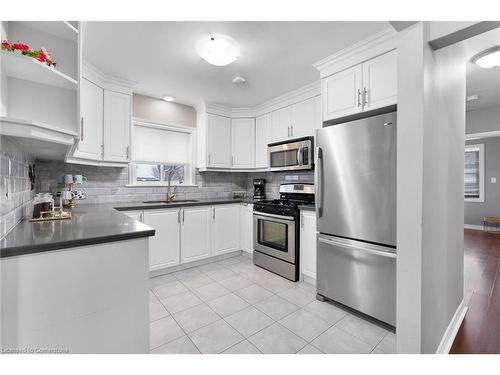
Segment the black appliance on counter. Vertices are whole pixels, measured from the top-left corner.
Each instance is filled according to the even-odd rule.
[[[261,178],[257,179],[253,179],[254,190],[253,199],[256,200],[261,200],[265,199],[265,186],[266,180]]]
[[[253,209],[254,229],[254,247],[253,258],[254,264],[293,281],[299,281],[300,237],[300,211],[298,206],[314,204],[315,185],[311,183],[288,183],[280,185],[280,199],[259,201],[254,203]]]

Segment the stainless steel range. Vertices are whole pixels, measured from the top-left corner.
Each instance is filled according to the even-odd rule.
[[[299,205],[314,203],[314,184],[306,183],[280,184],[280,199],[272,200],[265,200],[254,203],[254,251],[253,256],[254,264],[293,281],[299,281],[299,254],[300,235],[299,226],[300,214]]]

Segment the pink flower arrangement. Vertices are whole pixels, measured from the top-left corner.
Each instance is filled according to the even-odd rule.
[[[24,55],[29,56],[39,61],[44,63],[49,66],[56,66],[56,63],[52,59],[49,53],[42,46],[40,50],[33,50],[26,44],[18,42],[16,43],[11,43],[7,40],[3,40],[1,44],[1,49],[12,52],[19,52]]]

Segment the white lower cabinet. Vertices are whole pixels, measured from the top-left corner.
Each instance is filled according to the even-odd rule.
[[[180,252],[181,256],[181,263],[185,263],[202,259],[210,256],[211,230],[211,208],[208,206],[198,206],[200,207],[185,208],[181,210],[181,223],[181,248]]]
[[[219,255],[233,251],[240,250],[239,246],[240,240],[239,238],[240,234],[240,204],[235,204],[231,205],[218,205],[212,207],[212,226],[213,242],[212,255]]]
[[[253,253],[253,204],[248,204],[246,205],[242,205],[240,209],[241,210],[240,217],[240,249],[249,253]]]
[[[144,211],[143,219],[145,224],[155,229],[155,236],[149,238],[149,259],[151,271],[168,267],[180,264],[180,213],[179,209],[168,209],[166,210],[152,210]]]
[[[301,257],[300,261],[301,275],[316,279],[316,213],[313,211],[301,211],[300,221],[301,219],[300,246]]]
[[[150,271],[162,269],[240,250],[253,252],[253,205],[229,204],[211,206],[198,206],[182,208],[141,210],[133,211],[122,211],[122,213],[155,229],[155,236],[149,238],[149,253]]]

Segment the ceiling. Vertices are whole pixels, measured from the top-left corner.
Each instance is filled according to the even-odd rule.
[[[467,111],[476,110],[496,106],[500,106],[500,68],[483,69],[470,61],[475,55],[492,47],[500,45],[500,28],[498,28],[479,35],[464,42],[466,54],[469,59],[467,66],[467,71],[466,88],[467,96],[478,95],[480,99],[467,102]]]
[[[206,101],[234,107],[248,107],[258,105],[270,99],[318,80],[320,74],[311,64],[389,27],[389,22],[239,22],[166,22],[88,22],[85,30],[84,49],[84,58],[107,74],[137,82],[133,91],[155,97],[174,96],[178,102],[193,105]],[[240,59],[225,67],[212,66],[198,56],[194,47],[197,40],[205,34],[228,34],[240,44]],[[232,83],[232,79],[239,75],[245,77],[248,82],[239,86]]]

